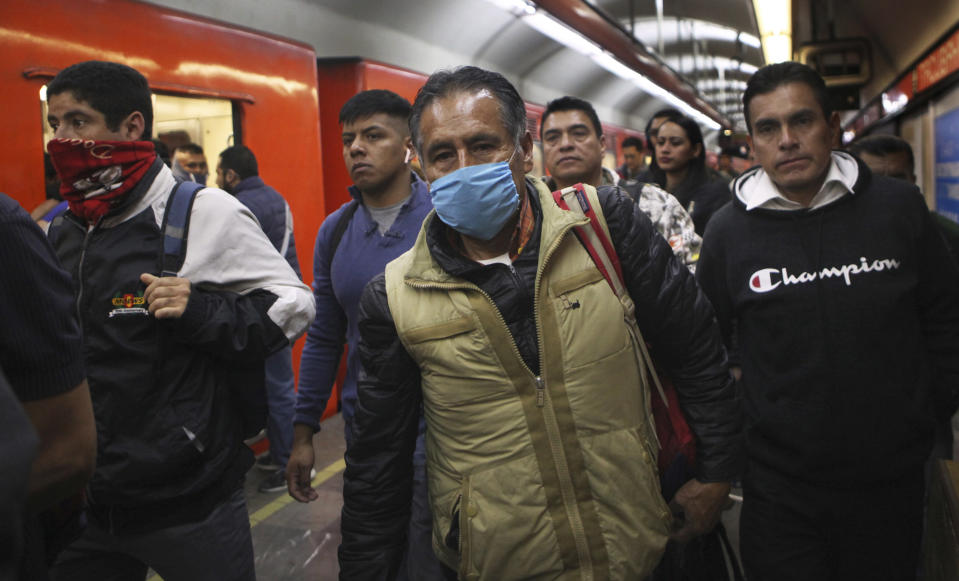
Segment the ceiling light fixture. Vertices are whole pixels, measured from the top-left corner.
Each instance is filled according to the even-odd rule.
[[[675,95],[652,81],[644,75],[624,64],[592,40],[554,18],[544,11],[539,11],[532,5],[522,0],[487,0],[492,3],[516,16],[529,26],[558,43],[586,56],[605,69],[616,76],[633,83],[645,92],[660,99],[681,110],[698,122],[713,130],[721,129],[721,125],[714,120]]]
[[[791,0],[753,0],[758,25],[766,64],[772,64],[792,60],[792,41]]]

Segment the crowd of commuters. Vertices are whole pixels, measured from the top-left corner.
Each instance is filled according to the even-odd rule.
[[[311,295],[298,266],[290,206],[262,179],[254,152],[239,144],[218,153],[213,188],[201,147],[182,142],[165,163],[152,139],[153,112],[148,83],[138,71],[117,63],[90,61],[63,69],[48,85],[49,157],[66,209],[49,204],[32,217],[0,194],[0,252],[3,328],[0,332],[0,411],[5,479],[0,491],[0,578],[144,580],[149,567],[168,581],[256,578],[243,479],[254,464],[268,471],[260,492],[286,491],[299,502],[314,502],[315,440],[346,348],[341,401],[346,448],[339,559],[341,580],[555,579],[726,579],[740,574],[719,520],[734,482],[742,482],[741,557],[749,580],[916,579],[923,524],[924,468],[936,443],[939,458],[952,449],[948,420],[959,405],[959,283],[949,224],[937,224],[916,187],[911,150],[900,139],[864,139],[846,152],[837,149],[839,124],[820,76],[802,64],[784,63],[761,68],[749,81],[742,99],[755,167],[738,176],[722,153],[718,170],[708,168],[703,134],[696,122],[669,108],[652,115],[643,138],[627,138],[619,171],[603,166],[608,139],[593,105],[570,95],[549,102],[538,124],[546,176],[531,176],[534,144],[521,95],[503,75],[471,66],[433,73],[411,103],[388,90],[363,90],[342,104],[339,121],[351,200],[326,218],[316,235]],[[658,438],[650,407],[660,381],[651,372],[668,378],[697,448],[678,481],[668,481],[657,467]],[[257,460],[243,441],[264,426],[270,451]],[[575,192],[586,218],[559,205],[558,191]],[[290,344],[305,332],[297,386]],[[602,253],[580,236],[589,223],[604,241]]]

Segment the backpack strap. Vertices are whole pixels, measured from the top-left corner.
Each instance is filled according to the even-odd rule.
[[[329,253],[329,257],[331,264],[333,258],[340,243],[349,224],[359,205],[358,201],[354,199],[350,203],[342,213],[338,220],[331,237],[331,245]]]
[[[161,276],[176,276],[181,268],[185,259],[188,231],[192,207],[197,192],[205,186],[191,181],[178,182],[171,192],[168,198],[162,226],[163,244],[161,271]]]
[[[589,218],[589,224],[575,227],[575,231],[599,269],[618,297],[622,297],[627,292],[623,283],[622,269],[615,250],[590,203],[583,184],[579,183],[559,191],[554,191],[552,194],[560,208],[572,211],[576,216]]]
[[[622,305],[627,322],[637,334],[639,347],[661,399],[668,410],[669,402],[654,366],[646,344],[635,318],[635,309],[624,283],[621,266],[615,248],[590,203],[583,184],[579,183],[562,190],[551,192],[559,208],[571,211],[575,215],[590,219],[587,224],[574,227],[574,231],[589,253],[595,264],[611,287]]]

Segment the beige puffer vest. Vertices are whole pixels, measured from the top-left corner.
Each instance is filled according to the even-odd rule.
[[[641,580],[656,566],[665,545],[670,516],[659,490],[646,373],[626,326],[622,306],[571,229],[580,221],[557,206],[544,183],[536,181],[543,217],[534,305],[543,374],[537,377],[525,365],[503,319],[490,298],[475,285],[447,274],[431,257],[425,239],[428,217],[413,248],[386,267],[386,286],[389,304],[401,341],[420,368],[427,426],[427,467],[434,527],[434,551],[464,579]],[[459,551],[446,545],[454,518],[458,518]],[[593,188],[588,189],[595,211],[602,213]]]

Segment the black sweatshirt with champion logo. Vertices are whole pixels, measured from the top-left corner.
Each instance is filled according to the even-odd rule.
[[[696,277],[715,309],[728,346],[735,337],[743,374],[746,443],[750,461],[807,482],[843,488],[895,478],[921,466],[930,451],[934,422],[950,416],[959,400],[959,273],[915,185],[873,174],[860,161],[859,176],[851,194],[818,209],[789,211],[747,210],[738,197],[715,214],[706,232]]]

